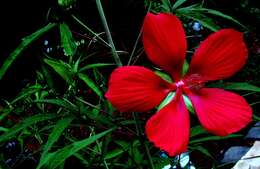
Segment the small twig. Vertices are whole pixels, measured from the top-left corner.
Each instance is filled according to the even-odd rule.
[[[148,159],[149,164],[151,169],[155,169],[151,155],[147,145],[145,142],[145,141],[142,136],[142,127],[141,127],[138,115],[135,111],[133,114],[134,119],[136,123],[136,126],[137,134],[139,138],[139,140],[144,148]]]
[[[122,64],[115,48],[115,46],[113,42],[111,34],[107,23],[105,15],[103,9],[102,5],[100,1],[101,0],[96,0],[96,4],[101,18],[102,22],[103,25],[107,36],[108,41],[111,47],[111,52],[112,50],[113,56],[115,61],[118,66],[122,66]]]
[[[251,103],[250,106],[252,106],[260,103],[260,101],[256,101],[258,102]]]
[[[97,39],[104,43],[107,47],[112,47],[104,40],[96,33],[86,25],[82,22],[75,16],[73,14],[71,15],[74,20],[76,21],[82,26],[86,29],[92,34],[96,37],[97,37]]]
[[[131,61],[136,50],[137,45],[139,41],[143,31],[143,25],[140,30],[136,40],[132,51],[129,59],[127,65],[130,65]],[[147,14],[149,12],[151,7],[151,2],[148,7]]]

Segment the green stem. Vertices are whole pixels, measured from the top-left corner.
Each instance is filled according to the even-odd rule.
[[[136,48],[142,33],[143,28],[143,26],[139,32],[138,36],[135,42],[134,47],[132,51],[128,62],[127,65],[130,65],[131,61],[136,50]]]
[[[118,66],[122,66],[122,64],[118,55],[115,48],[112,38],[108,25],[106,19],[100,0],[96,0],[96,4],[101,18],[102,22],[103,25],[108,39],[109,45],[110,43],[112,53],[115,61],[117,65]]]
[[[82,22],[75,16],[73,14],[71,15],[74,20],[75,18],[75,22],[76,21],[88,31],[96,37],[97,37],[97,39],[101,41],[107,46],[110,48],[112,47],[104,40],[96,33],[86,25]]]
[[[105,159],[104,158],[103,162],[106,169],[110,169],[109,168]]]
[[[136,126],[137,134],[141,143],[145,150],[148,160],[149,164],[151,169],[155,169],[151,155],[148,147],[146,143],[145,144],[145,140],[143,140],[142,133],[142,127],[141,127],[138,115],[135,111],[133,114],[134,119],[136,123],[135,122]]]
[[[127,65],[130,65],[131,61],[136,50],[136,48],[142,34],[143,28],[143,26],[142,26],[140,31],[139,32],[139,33],[136,40],[132,51],[130,55],[129,61],[128,61]],[[151,2],[148,7],[147,14],[149,12],[151,7]]]
[[[249,105],[252,106],[260,103],[260,101],[256,101],[258,102],[254,102]]]

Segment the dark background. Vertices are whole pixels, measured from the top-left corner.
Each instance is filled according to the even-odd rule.
[[[52,8],[52,11],[56,11],[61,18],[66,17],[64,13],[58,8],[57,0],[40,0],[36,1],[5,1],[1,2],[0,18],[1,24],[1,37],[0,60],[0,65],[20,43],[22,38],[34,32],[52,20],[46,18],[49,9]],[[123,50],[130,51],[132,47],[141,27],[143,18],[145,14],[144,0],[101,0],[113,37],[116,42],[116,46],[124,47]],[[259,45],[259,35],[260,11],[258,0],[209,0],[205,2],[205,6],[214,9],[218,10],[233,17],[238,20],[249,28],[251,32],[251,36],[248,41],[248,46],[250,50],[254,44]],[[0,82],[0,100],[4,98],[7,99],[14,97],[27,82],[33,79],[32,74],[35,70],[34,68],[37,61],[37,52],[35,52],[43,42],[35,43],[18,58],[7,72],[4,77]],[[77,16],[90,27],[97,32],[100,32],[104,30],[96,7],[95,0],[78,0],[76,5],[71,12]],[[189,0],[186,4],[201,2],[198,0]],[[77,30],[77,27],[72,28]],[[124,46],[119,45],[124,44]]]
[[[47,19],[47,14],[50,9],[61,19],[66,19],[67,13],[72,13],[79,17],[80,19],[90,27],[97,32],[100,32],[104,30],[97,10],[95,0],[78,0],[72,11],[66,12],[62,11],[58,6],[57,0],[39,0],[37,1],[5,1],[1,2],[0,18],[1,22],[1,42],[2,40],[0,51],[0,65],[20,43],[21,39],[29,35],[42,27],[48,23],[53,21],[51,18]],[[105,14],[110,28],[115,40],[124,40],[128,46],[124,47],[132,47],[141,27],[144,14],[144,7],[143,0],[129,0],[125,1],[117,0],[105,0],[100,2],[102,2]],[[39,44],[43,43],[43,39],[40,39],[39,42],[34,43],[19,56],[8,70],[4,77],[0,82],[0,99],[10,99],[14,97],[27,82],[33,79],[32,74],[34,73],[37,60],[37,54],[36,50],[39,50]]]

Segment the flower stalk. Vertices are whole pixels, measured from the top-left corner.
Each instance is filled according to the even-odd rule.
[[[103,9],[102,5],[100,1],[101,0],[96,0],[96,4],[101,18],[102,22],[103,25],[107,36],[108,41],[111,47],[111,51],[115,61],[117,65],[118,66],[122,66],[122,64],[118,54],[117,54],[115,46],[113,42],[111,34],[107,23],[105,15]]]
[[[135,121],[136,128],[136,132],[140,142],[144,148],[149,164],[151,169],[155,169],[151,155],[149,149],[142,136],[143,130],[142,131],[142,126],[141,126],[138,114],[135,112],[133,112],[133,117]]]

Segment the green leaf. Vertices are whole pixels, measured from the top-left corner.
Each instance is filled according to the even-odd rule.
[[[77,112],[78,111],[78,107],[70,102],[64,99],[59,99],[60,98],[56,99],[43,99],[43,100],[41,99],[33,101],[36,103],[44,103],[56,105],[60,107],[62,107],[73,112]]]
[[[202,142],[211,141],[223,140],[226,139],[240,137],[244,135],[238,134],[230,134],[232,135],[224,136],[225,137],[217,136],[210,136],[197,139],[191,140],[189,144],[202,143]]]
[[[28,96],[29,96],[34,93],[42,89],[42,86],[38,84],[31,86],[22,90],[18,95],[10,104],[13,104],[18,101]]]
[[[161,109],[169,103],[170,103],[170,100],[171,102],[175,95],[175,92],[170,92],[166,97],[160,104],[157,109],[160,110]]]
[[[0,132],[8,132],[10,130],[8,128],[2,127],[0,125]]]
[[[14,108],[11,106],[12,107],[5,108],[1,110],[0,121],[1,121],[12,112]]]
[[[154,162],[155,160],[155,164],[154,169],[161,169],[168,168],[164,166],[168,166],[172,163],[171,158],[162,158],[156,157],[158,158],[153,157],[154,160],[155,158]]]
[[[130,143],[123,140],[115,140],[114,142],[118,145],[122,147],[124,151],[125,149],[125,151],[128,150],[130,147]]]
[[[258,115],[253,114],[253,117],[254,121],[260,121],[260,117],[256,116]]]
[[[71,6],[76,3],[76,0],[58,0],[58,4],[62,7],[67,8]]]
[[[209,157],[213,159],[214,159],[212,155],[211,155],[207,149],[201,146],[197,146],[193,147],[189,147],[189,149],[193,151],[196,150],[200,152],[208,157]]]
[[[188,0],[177,0],[174,4],[172,8],[174,10],[180,6]]]
[[[163,8],[163,12],[170,12],[171,10],[170,5],[171,7],[169,0],[161,0],[162,2],[162,6],[161,7]]]
[[[83,116],[87,115],[90,119],[96,120],[96,119],[98,116],[100,112],[100,108],[98,104],[98,106],[95,107],[97,108],[90,108],[90,107],[85,105],[85,101],[80,98],[78,98],[76,97],[77,100],[81,102],[78,102],[78,104],[80,108],[80,114],[84,115]]]
[[[192,126],[190,133],[190,137],[198,136],[199,135],[208,133],[202,126],[198,125],[193,127]]]
[[[61,61],[59,62],[54,60],[48,59],[44,59],[45,64],[46,63],[54,69],[66,82],[70,84],[72,82],[73,72],[71,69],[71,67],[65,63]]]
[[[85,159],[85,157],[79,153],[74,153],[73,155],[80,160],[81,160],[81,163],[85,165],[85,167],[86,169],[89,165],[88,159]]]
[[[183,98],[186,106],[189,112],[194,113],[195,113],[192,103],[189,98],[185,95],[183,95]]]
[[[136,123],[135,120],[121,120],[120,123],[122,125],[131,125]]]
[[[140,165],[143,160],[143,153],[142,155],[138,148],[140,147],[140,143],[139,140],[135,140],[133,143],[132,150],[133,155],[132,153],[135,162],[139,165]]]
[[[11,128],[10,128],[8,132],[1,135],[0,136],[0,143],[5,141],[13,137],[16,137],[18,132],[19,132],[29,126],[33,124],[35,124],[39,122],[52,119],[58,117],[58,115],[54,114],[39,114],[27,118],[22,121]]]
[[[4,62],[1,68],[0,69],[0,80],[1,80],[8,69],[11,65],[17,58],[29,45],[36,40],[42,35],[46,32],[50,30],[56,26],[56,24],[55,23],[51,23],[42,28],[30,35],[24,38],[23,39],[19,46],[16,48]]]
[[[96,135],[90,136],[89,138],[79,141],[73,142],[73,143],[62,148],[55,152],[46,154],[46,158],[42,161],[41,160],[41,165],[38,166],[37,169],[44,168],[49,168],[54,169],[60,165],[68,158],[76,153],[80,150],[84,148],[102,137],[114,130],[115,129],[110,129]]]
[[[109,152],[105,155],[105,159],[107,160],[118,156],[125,152],[123,149],[119,149],[117,148]]]
[[[214,32],[218,31],[220,28],[213,20],[205,15],[200,13],[196,13],[190,12],[189,14],[185,14],[186,17],[197,21],[199,22],[205,27],[209,29]]]
[[[53,130],[51,134],[49,135],[48,140],[44,147],[44,151],[43,154],[44,154],[50,150],[50,149],[53,145],[58,139],[61,135],[64,130],[68,127],[74,118],[75,117],[66,117],[66,118],[59,120]]]
[[[186,59],[185,59],[182,70],[182,74],[183,76],[188,72],[189,66],[189,65]]]
[[[95,83],[86,75],[82,73],[78,73],[78,77],[86,83],[86,85],[90,88],[101,98],[103,97],[102,93]]]
[[[47,83],[48,86],[54,90],[55,88],[55,83],[53,78],[53,74],[50,72],[53,71],[49,69],[52,69],[50,66],[43,63],[43,60],[41,60],[41,67],[42,73],[44,77],[44,79]]]
[[[171,77],[169,77],[171,76],[167,74],[158,70],[155,70],[154,73],[161,77],[163,79],[170,83],[174,82],[173,81]]]
[[[225,89],[232,90],[243,90],[247,91],[260,92],[260,87],[255,86],[248,83],[240,82],[242,83],[237,82],[239,83],[231,83],[221,84],[219,83],[220,86]]]
[[[73,72],[76,72],[74,73],[78,72],[78,70],[80,62],[80,58],[78,59],[77,59],[75,63],[73,65]]]
[[[176,10],[176,14],[179,16],[183,16],[187,18],[195,20],[199,22],[205,27],[215,32],[221,28],[209,17],[207,16],[203,13],[204,12],[197,10],[201,8],[201,5],[197,4],[193,5],[188,7],[180,8]]]
[[[69,117],[62,119],[58,121],[51,134],[49,135],[47,143],[45,144],[43,150],[39,165],[39,166],[43,165],[40,163],[43,161],[45,161],[46,155],[53,145],[59,138],[62,134],[62,133],[70,124],[74,118],[72,117]]]
[[[182,15],[195,20],[199,21],[203,26],[208,28],[213,31],[217,31],[220,27],[219,26],[215,24],[211,18],[207,16],[208,14],[217,16],[231,21],[238,24],[243,27],[245,28],[245,26],[241,24],[241,23],[230,16],[223,13],[219,11],[213,9],[203,8],[201,4],[197,4],[191,6],[178,9],[176,11],[180,16]],[[181,1],[183,0],[179,0]]]
[[[58,167],[57,165],[57,169],[64,169],[65,162],[62,162]]]
[[[61,40],[61,44],[64,49],[65,55],[69,56],[73,56],[75,54],[76,50],[77,47],[72,35],[72,34],[69,27],[66,23],[61,23],[60,26],[60,32]]]
[[[85,71],[85,70],[99,67],[112,66],[116,64],[108,63],[93,63],[95,64],[90,64],[83,67],[78,71],[80,72]]]
[[[221,17],[228,20],[233,21],[233,22],[238,24],[243,27],[245,27],[245,26],[241,24],[241,23],[230,16],[222,13],[222,12],[216,10],[205,8],[198,8],[196,9],[196,8],[194,9],[200,11],[202,12],[211,14],[217,16]]]

